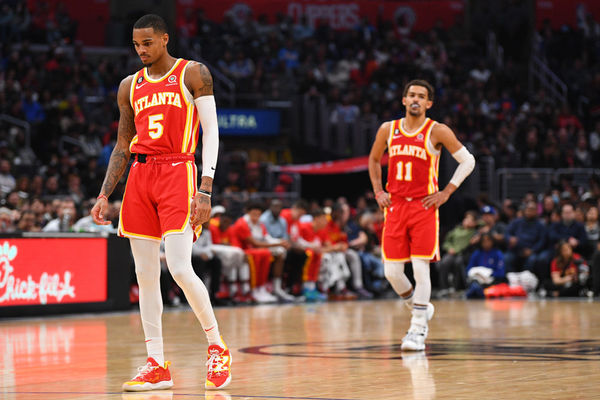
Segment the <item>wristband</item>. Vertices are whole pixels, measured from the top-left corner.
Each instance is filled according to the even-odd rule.
[[[106,195],[102,194],[100,194],[99,196],[98,194],[97,200],[101,199],[102,198],[108,201],[108,199]]]
[[[212,195],[212,193],[208,191],[202,189],[198,189],[198,193],[204,195],[208,197],[211,197]]]

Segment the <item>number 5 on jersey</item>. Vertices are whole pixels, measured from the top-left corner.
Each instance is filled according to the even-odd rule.
[[[161,137],[164,131],[163,126],[160,121],[162,121],[164,117],[162,113],[160,114],[148,115],[148,130],[149,136],[153,139],[157,139]]]
[[[405,181],[412,181],[412,162],[406,162],[406,164],[404,164],[401,160],[397,165],[397,172],[396,179],[400,181],[404,180]]]

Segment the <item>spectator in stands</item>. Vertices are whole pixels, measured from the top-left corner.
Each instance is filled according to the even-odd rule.
[[[72,228],[73,232],[105,232],[116,233],[117,229],[113,223],[106,225],[98,225],[94,222],[90,213],[95,203],[95,199],[89,199],[84,206],[85,207],[86,215],[75,222]],[[121,207],[114,202],[109,204],[105,217],[107,221],[117,218]]]
[[[466,272],[468,287],[466,293],[466,298],[483,298],[483,291],[486,287],[506,281],[506,274],[504,262],[504,255],[495,245],[496,242],[490,232],[482,234],[479,244],[479,247],[472,255],[466,268]]]
[[[324,246],[318,233],[325,228],[328,222],[327,216],[322,209],[317,209],[311,212],[312,217],[311,221],[297,223],[291,237],[292,242],[294,247],[306,253],[306,260],[304,264],[303,277],[303,287],[302,294],[306,301],[310,302],[327,300],[327,296],[318,290],[317,285],[319,278],[321,266],[323,262],[323,255],[333,248]]]
[[[253,295],[257,302],[273,302],[278,300],[288,302],[292,302],[296,300],[293,296],[283,290],[282,283],[283,268],[285,260],[286,251],[289,246],[289,241],[282,239],[276,239],[271,237],[267,232],[265,227],[259,220],[263,210],[262,204],[253,201],[246,206],[246,214],[239,218],[232,227],[236,242],[240,244],[246,251],[249,258],[255,260],[251,264],[251,268],[255,268],[254,275],[258,277],[256,281],[256,285],[253,291]],[[271,257],[273,257],[273,294],[269,293],[265,287],[269,274]]]
[[[475,246],[479,245],[483,235],[489,234],[494,242],[494,248],[504,244],[504,235],[506,230],[506,226],[504,223],[497,220],[497,214],[496,209],[492,206],[486,205],[481,208],[480,213],[483,225],[478,228],[476,233],[471,240],[471,245]]]
[[[281,216],[283,204],[281,200],[277,199],[272,199],[269,207],[261,216],[260,220],[265,226],[269,235],[274,238],[290,241],[289,228],[286,219]],[[302,283],[302,272],[306,257],[304,250],[298,248],[291,242],[286,255],[284,270],[284,276],[287,276],[286,282],[288,287],[293,290],[294,285],[298,285]]]
[[[289,240],[287,221],[280,215],[283,207],[281,200],[277,199],[272,199],[268,209],[264,211],[259,220],[265,227],[269,235],[274,238]]]
[[[548,264],[552,256],[552,250],[561,241],[567,241],[575,252],[581,254],[586,252],[587,240],[587,236],[585,228],[583,224],[575,220],[575,211],[573,205],[569,203],[562,205],[561,212],[561,221],[551,224],[547,232],[547,253],[550,256],[545,256]]]
[[[348,248],[345,253],[346,259],[352,275],[352,287],[360,299],[369,299],[373,298],[373,294],[364,288],[363,277],[363,270],[361,258],[358,250],[358,246],[365,245],[364,239],[367,237],[359,238],[361,229],[351,216],[351,209],[345,197],[337,202],[332,216],[345,233],[348,243]]]
[[[437,265],[438,277],[438,297],[443,297],[456,290],[463,289],[466,281],[464,274],[465,268],[469,255],[469,248],[476,232],[476,223],[477,225],[476,213],[472,211],[467,211],[462,222],[449,232],[446,236],[442,244],[442,249],[446,252]]]
[[[41,226],[37,222],[35,213],[32,211],[24,211],[21,216],[17,224],[17,231],[22,232],[37,232],[41,231]]]
[[[210,222],[208,220],[204,225],[200,237],[194,243],[192,247],[192,265],[195,272],[205,283],[209,293],[212,305],[227,305],[218,294],[220,288],[222,271],[222,263],[213,250],[213,245],[211,233],[209,226]]]
[[[73,226],[77,218],[76,207],[75,203],[72,199],[67,197],[60,201],[59,207],[57,209],[57,218],[50,221],[44,226],[43,231],[46,232],[68,232],[73,230]]]
[[[356,238],[350,242],[351,247],[357,248],[363,268],[363,277],[365,286],[368,291],[380,295],[389,287],[387,279],[385,279],[384,268],[381,258],[381,251],[380,242],[375,232],[374,224],[375,218],[374,214],[367,211],[362,214],[359,219],[359,232]]]
[[[511,222],[506,230],[507,250],[505,253],[505,262],[507,272],[518,272],[526,270],[536,273],[536,266],[540,261],[540,257],[545,248],[546,238],[546,228],[539,220],[537,214],[537,203],[530,201],[525,204],[523,212],[523,217],[518,218]]]
[[[7,159],[0,159],[0,197],[4,197],[16,187],[16,181],[15,177],[11,173],[11,162]]]
[[[239,247],[233,245],[232,231],[231,226],[233,219],[232,215],[226,212],[226,209],[220,205],[215,205],[211,211],[211,218],[209,227],[213,244],[212,249],[217,256],[221,261],[223,268],[223,272],[228,284],[228,298],[239,305],[241,303],[246,304],[251,303],[252,299],[250,292],[250,272],[248,263],[244,251]]]
[[[551,263],[551,280],[546,280],[545,288],[553,297],[566,296],[572,297],[581,295],[585,287],[589,273],[589,268],[581,256],[573,251],[572,247],[568,241],[561,241],[557,244],[556,255]]]
[[[0,233],[13,233],[16,229],[13,216],[13,211],[5,207],[0,207]]]

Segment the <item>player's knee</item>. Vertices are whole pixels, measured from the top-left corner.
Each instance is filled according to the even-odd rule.
[[[404,273],[404,263],[385,261],[384,264],[384,275],[388,281],[396,280],[401,277]]]

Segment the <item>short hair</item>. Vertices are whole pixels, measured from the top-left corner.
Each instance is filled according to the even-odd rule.
[[[165,21],[162,17],[155,14],[146,14],[137,20],[132,28],[135,29],[152,28],[155,32],[160,33],[168,33],[167,25]]]
[[[311,214],[313,218],[313,219],[318,217],[326,215],[325,211],[321,208],[320,207],[313,210],[312,210]]]
[[[298,199],[293,205],[294,208],[301,209],[305,210],[305,211],[309,209],[309,205],[308,204],[305,200],[302,199]]]
[[[260,210],[261,212],[264,211],[264,204],[258,201],[250,201],[250,202],[246,204],[245,208],[247,212],[250,212],[252,210]]]
[[[405,85],[403,92],[403,97],[406,97],[410,86],[419,86],[424,87],[427,89],[428,95],[428,100],[433,101],[434,99],[434,89],[432,85],[427,81],[426,80],[414,79],[416,80],[412,80]]]

